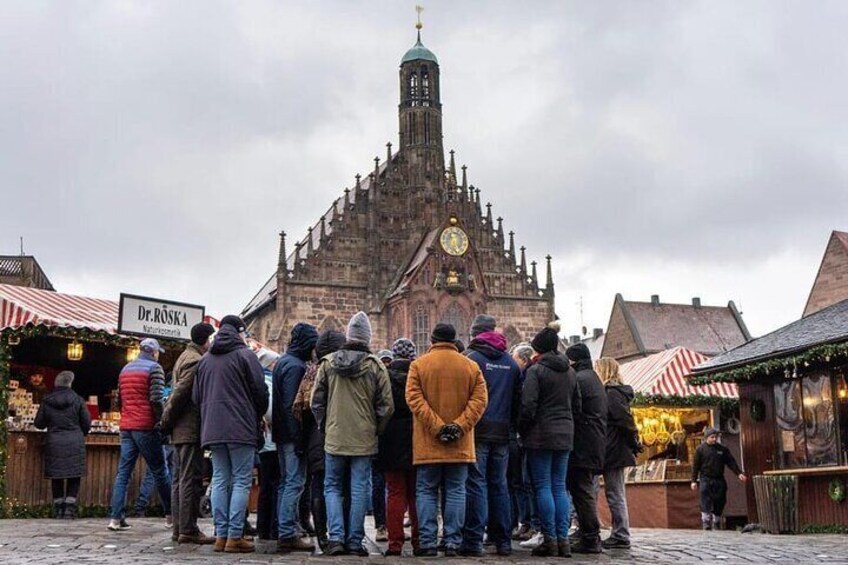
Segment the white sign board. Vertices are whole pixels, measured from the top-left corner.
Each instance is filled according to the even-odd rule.
[[[205,307],[121,293],[120,298],[118,328],[120,334],[189,341],[191,328],[204,320]]]

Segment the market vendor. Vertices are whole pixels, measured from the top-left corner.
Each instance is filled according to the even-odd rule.
[[[731,469],[741,482],[745,482],[747,478],[738,465],[730,450],[718,443],[719,429],[708,427],[704,433],[705,440],[696,450],[693,466],[691,488],[697,490],[700,482],[700,507],[703,530],[719,529],[721,516],[726,503],[727,485],[724,476],[725,466]]]

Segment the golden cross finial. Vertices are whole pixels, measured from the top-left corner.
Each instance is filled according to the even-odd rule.
[[[417,13],[417,18],[416,29],[420,30],[423,26],[422,22],[421,21],[421,13],[422,13],[424,9],[421,5],[417,5],[416,4],[415,9]]]

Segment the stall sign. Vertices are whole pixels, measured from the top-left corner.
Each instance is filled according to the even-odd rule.
[[[118,328],[119,333],[129,335],[189,341],[191,328],[204,320],[205,312],[205,306],[194,305],[121,293],[120,298]]]

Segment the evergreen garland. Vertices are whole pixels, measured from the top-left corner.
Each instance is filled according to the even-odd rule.
[[[784,376],[786,371],[796,374],[799,365],[806,367],[814,363],[828,363],[837,358],[848,358],[848,341],[843,342],[816,346],[802,352],[748,364],[737,368],[702,376],[693,376],[687,381],[692,385],[704,385],[716,382],[734,382],[747,381],[757,377],[766,376]]]
[[[739,410],[739,400],[736,398],[730,398],[702,395],[681,396],[677,395],[665,396],[640,393],[636,393],[631,404],[632,407],[665,407],[684,408],[707,407],[719,407],[722,417],[738,416]]]

